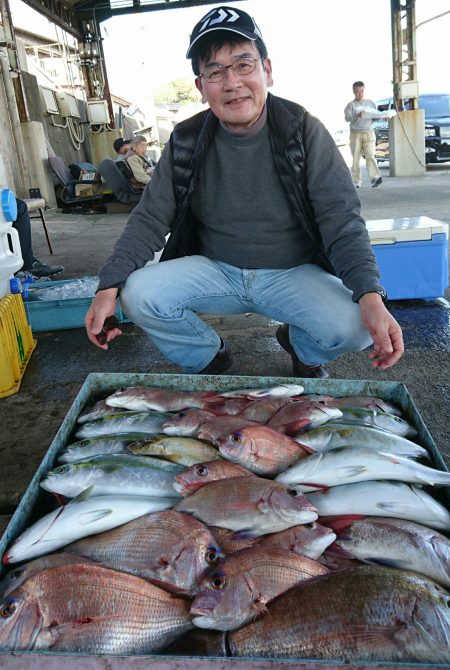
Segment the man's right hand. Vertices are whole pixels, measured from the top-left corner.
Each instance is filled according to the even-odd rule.
[[[90,307],[85,317],[84,322],[89,340],[98,347],[105,350],[109,349],[107,344],[123,332],[118,328],[114,328],[106,333],[106,342],[102,345],[98,340],[98,335],[102,332],[105,321],[108,317],[114,315],[116,307],[116,300],[118,292],[118,288],[110,288],[99,291],[94,298]]]

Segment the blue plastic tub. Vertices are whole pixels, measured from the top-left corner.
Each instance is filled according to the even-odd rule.
[[[43,282],[28,285],[29,294],[28,298],[24,296],[24,303],[27,316],[30,326],[34,332],[79,328],[84,327],[84,318],[92,301],[91,297],[61,299],[53,300],[32,300],[32,293],[38,289],[57,287],[70,283],[71,280],[61,280],[63,281]],[[121,324],[128,321],[121,309],[119,301],[118,300],[115,314]]]

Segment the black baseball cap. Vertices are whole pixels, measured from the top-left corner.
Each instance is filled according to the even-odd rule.
[[[117,138],[114,142],[113,144],[114,150],[118,153],[123,146],[131,143],[131,140],[125,140],[122,138]]]
[[[189,59],[193,57],[200,40],[206,35],[210,34],[214,31],[228,31],[240,35],[249,40],[255,41],[258,40],[267,52],[261,33],[254,19],[247,13],[239,9],[225,6],[221,6],[210,11],[196,24],[190,37],[190,42],[186,57]]]

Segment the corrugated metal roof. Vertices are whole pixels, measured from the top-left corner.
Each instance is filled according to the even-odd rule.
[[[23,0],[26,4],[45,16],[68,32],[81,39],[83,31],[83,21],[94,18],[100,22],[113,16],[126,14],[182,8],[212,4],[216,4],[218,0],[63,0]]]

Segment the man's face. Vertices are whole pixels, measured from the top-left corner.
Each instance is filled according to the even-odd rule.
[[[260,116],[265,104],[267,96],[267,90],[273,83],[271,65],[269,58],[263,61],[257,60],[255,71],[245,76],[236,74],[231,67],[227,69],[225,78],[221,82],[214,83],[206,81],[203,77],[196,77],[196,85],[202,96],[202,102],[208,104],[215,115],[229,128],[236,131],[242,131],[254,124]],[[212,54],[208,62],[200,61],[200,73],[204,70],[205,66],[214,64],[231,65],[238,57],[249,56],[259,60],[260,55],[256,46],[251,40],[230,47],[223,47]]]
[[[138,155],[142,157],[146,155],[145,154],[147,149],[147,142],[143,140],[144,141],[142,141],[135,145],[135,151]]]
[[[122,145],[118,151],[119,155],[123,155],[124,156],[127,152],[129,148],[129,143]]]
[[[364,97],[364,87],[362,86],[358,86],[353,89],[356,101],[362,101]]]

